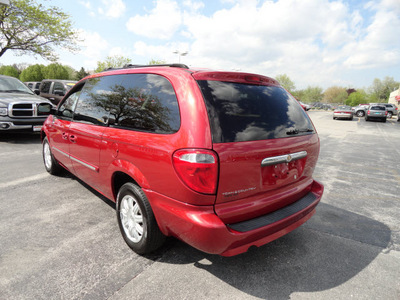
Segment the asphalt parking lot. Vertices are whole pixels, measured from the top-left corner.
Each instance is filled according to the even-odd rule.
[[[164,247],[152,255],[140,256],[132,252],[125,244],[119,232],[113,204],[70,175],[55,177],[47,174],[42,163],[40,137],[32,134],[0,134],[0,299],[243,299],[400,299],[400,123],[394,118],[385,122],[368,122],[356,117],[352,121],[332,119],[332,112],[309,112],[321,138],[321,153],[314,177],[325,185],[325,193],[315,215],[306,224],[276,241],[238,256],[227,258],[203,253],[175,239],[169,239]]]

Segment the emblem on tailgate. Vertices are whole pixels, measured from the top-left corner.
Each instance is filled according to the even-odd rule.
[[[223,192],[222,194],[224,197],[228,197],[235,196],[242,193],[255,190],[257,188],[255,187],[249,187],[251,188],[242,189],[234,191],[227,192]]]

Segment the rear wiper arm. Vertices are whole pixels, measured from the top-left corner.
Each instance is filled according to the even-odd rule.
[[[297,128],[289,130],[285,133],[288,135],[293,135],[303,132],[313,132],[314,130],[310,128],[300,129],[295,129]]]

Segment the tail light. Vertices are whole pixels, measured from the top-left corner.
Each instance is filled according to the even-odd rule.
[[[385,111],[385,115],[389,114],[388,113],[388,111]]]
[[[210,150],[198,149],[183,149],[176,151],[173,155],[173,162],[175,170],[180,178],[188,187],[197,192],[207,194],[216,194],[218,175],[218,158],[215,152]]]

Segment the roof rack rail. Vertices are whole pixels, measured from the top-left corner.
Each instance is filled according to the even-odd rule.
[[[137,68],[154,67],[171,67],[180,68],[189,69],[189,67],[187,65],[178,63],[174,63],[172,64],[162,64],[144,65],[138,65],[128,64],[123,66],[123,68]]]
[[[139,65],[127,64],[122,67],[117,68],[111,67],[107,68],[100,72],[110,71],[113,70],[117,70],[129,68],[137,68],[156,67],[171,67],[188,69],[190,68],[186,65],[184,64],[174,63],[172,64],[162,64],[144,65]]]

